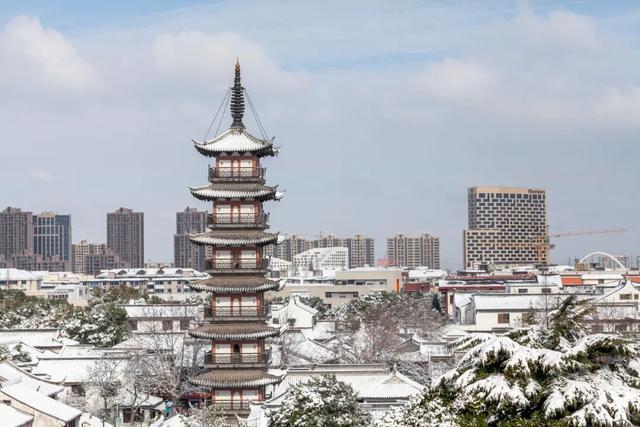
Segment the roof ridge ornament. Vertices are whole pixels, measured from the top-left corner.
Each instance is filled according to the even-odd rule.
[[[231,94],[230,108],[233,121],[231,127],[233,129],[244,129],[245,127],[242,120],[243,118],[245,106],[244,99],[244,89],[241,84],[241,69],[238,59],[235,66],[235,74],[234,85],[231,89],[232,93]]]

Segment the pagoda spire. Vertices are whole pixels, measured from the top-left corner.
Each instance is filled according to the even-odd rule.
[[[240,129],[244,129],[245,127],[242,121],[244,113],[244,90],[241,84],[241,73],[239,61],[237,60],[235,67],[235,73],[234,86],[231,88],[232,92],[230,106],[231,113],[233,120],[231,128]]]

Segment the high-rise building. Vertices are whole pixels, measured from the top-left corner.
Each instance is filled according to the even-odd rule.
[[[427,267],[433,269],[440,269],[440,246],[439,237],[428,234],[423,234],[419,236],[410,237],[402,234],[396,234],[395,236],[387,239],[387,257],[391,266],[404,267]]]
[[[193,244],[189,239],[189,235],[200,233],[206,231],[207,223],[207,213],[204,211],[199,211],[195,208],[191,208],[187,207],[184,211],[176,213],[176,233],[174,236],[174,265],[178,268],[192,268],[199,271],[204,271],[205,267],[205,259],[206,251],[204,246]]]
[[[230,103],[233,122],[229,130],[210,140],[195,143],[196,149],[205,156],[215,158],[215,166],[209,169],[209,184],[191,189],[192,195],[200,200],[212,202],[212,212],[209,231],[189,236],[192,242],[212,248],[212,257],[205,263],[210,277],[189,285],[194,289],[212,294],[205,309],[206,324],[188,332],[195,338],[211,340],[211,350],[204,355],[205,372],[188,378],[191,383],[201,388],[206,401],[218,406],[228,414],[248,413],[250,401],[263,401],[266,397],[266,387],[280,382],[283,377],[282,372],[269,370],[268,355],[264,339],[281,335],[281,328],[267,325],[268,312],[266,308],[264,292],[281,288],[279,281],[266,278],[267,264],[263,251],[264,246],[278,243],[278,233],[268,233],[268,218],[263,208],[263,202],[281,199],[283,194],[274,187],[266,186],[261,159],[266,156],[274,156],[277,152],[272,139],[258,138],[248,132],[243,124],[244,92],[240,78],[240,66],[236,63],[235,82],[231,90]]]
[[[107,246],[115,252],[119,256],[121,261],[125,263],[131,268],[144,268],[144,213],[140,212],[135,212],[130,209],[125,208],[121,208],[114,212],[107,214]]]
[[[40,255],[45,259],[56,257],[67,263],[67,270],[71,269],[72,247],[71,215],[61,215],[51,212],[45,212],[33,216],[33,234],[34,238],[33,249],[34,254]]]
[[[9,262],[13,256],[33,252],[33,216],[31,212],[25,212],[18,208],[8,207],[0,213],[0,255]]]
[[[303,252],[294,256],[293,267],[298,273],[319,271],[326,270],[344,270],[349,268],[349,263],[348,248],[344,247],[328,247],[326,248],[313,248]]]
[[[540,248],[541,239],[545,238],[547,231],[547,203],[545,190],[539,189],[504,187],[474,187],[468,189],[468,214],[469,228],[463,232],[463,255],[465,268],[474,268],[481,265],[514,265],[546,263],[548,254]]]
[[[73,272],[78,274],[93,275],[100,274],[101,271],[119,268],[128,268],[127,264],[121,261],[119,256],[104,243],[95,244],[89,243],[85,240],[81,240],[80,242],[72,245],[72,264]]]
[[[375,247],[373,238],[366,237],[360,234],[356,234],[355,236],[347,238],[347,246],[349,254],[349,268],[357,268],[367,266],[374,266],[375,258]]]
[[[265,248],[265,256],[272,256],[292,262],[296,255],[313,248],[348,247],[349,259],[349,268],[355,268],[367,266],[373,266],[375,261],[375,250],[374,239],[358,234],[348,238],[338,237],[334,234],[320,235],[317,239],[307,239],[301,236],[293,235],[283,240],[283,242],[276,246],[269,246]]]

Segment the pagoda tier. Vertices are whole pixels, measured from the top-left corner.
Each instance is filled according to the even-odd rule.
[[[284,285],[285,280],[273,280],[260,276],[242,276],[227,278],[212,277],[195,282],[189,285],[194,290],[218,293],[247,293],[249,294],[274,290],[280,290]]]
[[[195,198],[205,201],[228,200],[254,200],[258,201],[275,200],[280,200],[285,193],[278,191],[277,187],[271,187],[259,184],[251,183],[214,183],[198,187],[188,187]]]
[[[279,336],[283,331],[282,327],[272,327],[262,323],[239,322],[235,323],[222,323],[218,324],[210,323],[189,331],[190,335],[195,338],[203,338],[215,340],[239,340],[258,339]],[[254,308],[255,317],[259,317],[260,311]]]
[[[250,154],[258,157],[273,156],[277,154],[278,148],[273,146],[273,139],[270,140],[260,139],[250,134],[243,128],[232,128],[217,137],[211,140],[201,142],[193,140],[194,145],[198,152],[206,156],[215,157],[224,154],[231,154],[235,153],[242,154]]]
[[[236,388],[253,387],[270,385],[280,383],[285,376],[286,372],[278,370],[270,370],[266,372],[262,370],[244,370],[240,371],[210,371],[192,378],[191,382],[198,385],[220,388]]]
[[[265,245],[281,243],[281,239],[278,233],[269,233],[259,230],[230,230],[225,229],[221,230],[213,230],[203,233],[188,236],[191,242],[200,245],[212,245],[234,247],[246,246],[250,245],[257,246],[265,246]]]

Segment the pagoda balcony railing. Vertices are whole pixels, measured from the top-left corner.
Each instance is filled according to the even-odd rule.
[[[207,215],[207,221],[209,226],[217,225],[252,226],[260,226],[268,224],[269,214],[264,212],[258,212],[256,213],[243,213],[239,214],[235,213],[234,214],[228,213],[216,213]]]
[[[268,310],[263,306],[216,306],[218,307],[204,306],[204,317],[208,319],[218,318],[221,319],[229,319],[231,320],[245,318],[265,318],[268,314]]]
[[[268,260],[240,259],[216,259],[212,260],[205,260],[205,266],[207,270],[263,270],[268,268]]]
[[[237,411],[250,411],[250,405],[249,401],[231,401],[233,400],[223,401],[219,400],[213,401],[208,398],[205,402],[205,406],[212,406],[215,408],[219,408],[224,411],[230,411],[228,412]]]
[[[252,353],[215,353],[207,352],[204,356],[204,365],[230,365],[237,366],[241,365],[262,366],[267,364],[270,359],[270,352]]]
[[[210,181],[214,179],[221,178],[247,178],[264,179],[264,177],[266,172],[265,168],[255,167],[209,167],[208,177]]]

